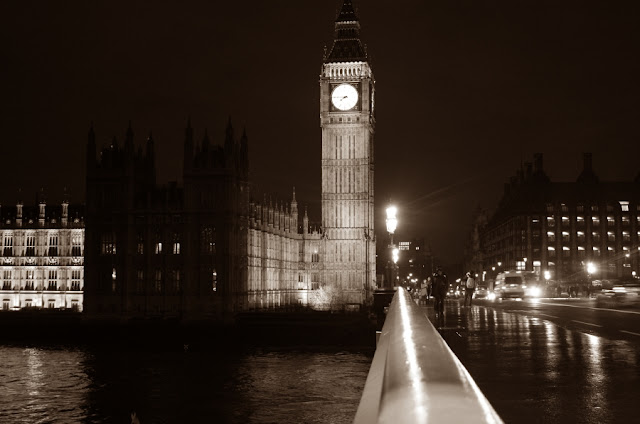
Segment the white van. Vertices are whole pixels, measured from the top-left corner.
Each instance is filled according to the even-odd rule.
[[[515,298],[536,297],[540,297],[542,293],[541,289],[538,283],[538,278],[534,271],[506,271],[497,275],[494,285],[494,291],[496,298]]]

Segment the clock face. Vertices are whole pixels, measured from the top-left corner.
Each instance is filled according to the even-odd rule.
[[[358,100],[358,93],[356,89],[353,85],[345,83],[337,86],[333,91],[331,97],[332,103],[337,109],[345,111],[353,108],[356,104]]]

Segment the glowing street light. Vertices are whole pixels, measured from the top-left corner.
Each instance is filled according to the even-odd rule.
[[[597,272],[597,268],[595,264],[591,262],[588,262],[587,265],[587,270],[588,274],[593,274]]]
[[[386,209],[386,228],[389,234],[389,249],[392,263],[389,264],[389,282],[392,286],[387,288],[391,289],[395,281],[399,279],[397,275],[397,263],[399,259],[399,249],[395,245],[393,241],[393,235],[397,227],[398,222],[397,217],[397,208],[393,205],[389,205]]]
[[[551,274],[549,270],[545,270],[544,273],[544,277],[547,282],[550,280],[551,276]]]

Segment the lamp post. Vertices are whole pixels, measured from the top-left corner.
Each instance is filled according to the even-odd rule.
[[[388,272],[389,278],[385,288],[392,289],[394,286],[396,278],[396,266],[399,255],[399,251],[396,247],[393,240],[393,236],[397,226],[397,208],[393,205],[391,205],[386,208],[386,227],[389,234],[389,252],[391,261],[388,262]]]
[[[595,264],[592,262],[588,262],[586,266],[586,268],[588,276],[588,288],[587,292],[590,298],[590,295],[593,287],[592,278],[593,274],[597,273],[597,268]]]

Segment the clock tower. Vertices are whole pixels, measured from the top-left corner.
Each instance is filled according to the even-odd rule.
[[[374,92],[375,82],[366,51],[359,38],[360,25],[354,10],[351,0],[344,0],[341,10],[336,20],[333,45],[324,58],[320,78],[320,124],[322,131],[322,223],[324,241],[323,264],[323,283],[339,289],[344,303],[363,303],[371,296],[375,287],[374,187]]]

